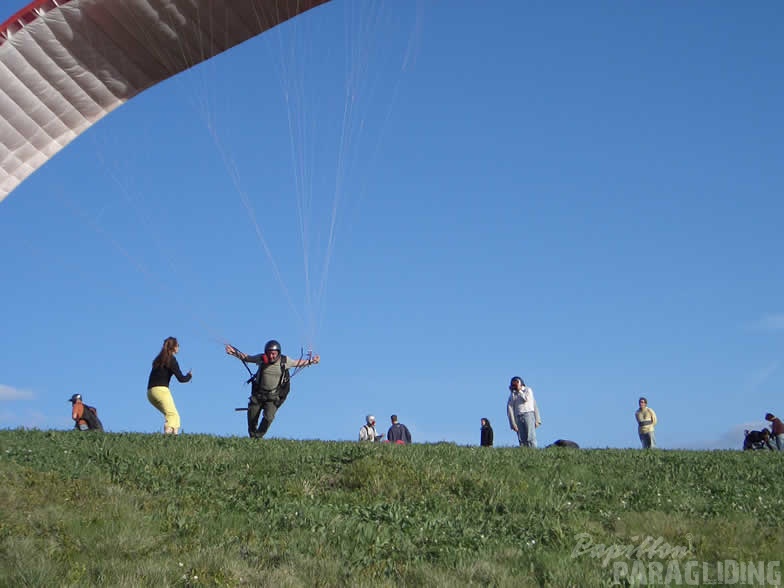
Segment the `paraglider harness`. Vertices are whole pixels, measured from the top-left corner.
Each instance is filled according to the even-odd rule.
[[[251,377],[244,383],[251,384],[251,396],[249,402],[254,397],[263,401],[271,401],[275,403],[276,408],[280,408],[285,401],[290,392],[291,384],[291,380],[303,367],[295,367],[292,373],[286,366],[286,355],[281,355],[280,359],[281,373],[281,377],[275,389],[271,390],[264,390],[261,385],[263,372],[265,368],[272,364],[265,362],[259,365],[255,373],[251,369],[245,360],[240,359]],[[312,350],[306,354],[302,350],[300,358],[307,357],[308,361],[312,359]],[[246,407],[236,408],[235,411],[248,411]]]
[[[376,434],[377,432],[374,426],[368,425],[370,424],[366,424],[362,427],[365,431],[369,441],[374,442],[381,442],[384,436]]]
[[[281,375],[276,387],[272,390],[264,390],[262,387],[262,377],[264,369],[271,364],[265,362],[260,365],[254,374],[245,361],[243,363],[251,376],[246,382],[251,384],[251,396],[254,396],[264,401],[273,401],[278,409],[284,403],[290,391],[291,374],[286,366],[286,356],[281,355],[280,359]],[[264,359],[267,359],[265,354]]]

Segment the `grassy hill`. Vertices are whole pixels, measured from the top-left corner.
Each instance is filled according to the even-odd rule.
[[[630,571],[622,583],[656,583],[655,569],[692,560],[707,563],[699,580],[732,568],[717,562],[764,562],[768,583],[784,549],[783,454],[768,452],[523,449],[466,447],[449,444],[398,446],[315,441],[259,440],[190,435],[175,438],[142,434],[101,434],[66,431],[0,430],[0,586],[605,586],[613,583],[615,567],[626,565]]]

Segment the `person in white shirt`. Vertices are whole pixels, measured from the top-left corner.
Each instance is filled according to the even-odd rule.
[[[638,425],[638,434],[643,448],[656,448],[655,434],[654,430],[657,423],[657,417],[655,412],[649,407],[645,397],[640,397],[638,401],[639,408],[635,413],[635,418]]]
[[[366,415],[366,424],[362,426],[359,432],[359,442],[376,442],[380,440],[381,436],[377,432],[375,427],[376,421],[375,417],[372,415]]]
[[[537,448],[536,429],[542,424],[539,411],[532,388],[526,386],[521,377],[516,376],[511,379],[509,388],[510,394],[507,405],[507,411],[511,429],[517,433],[520,446]]]

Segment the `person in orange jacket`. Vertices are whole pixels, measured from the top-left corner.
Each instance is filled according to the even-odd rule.
[[[74,428],[81,431],[92,430],[103,431],[103,426],[97,415],[97,411],[94,407],[84,404],[81,394],[73,394],[69,400],[72,404],[72,418],[75,423]]]

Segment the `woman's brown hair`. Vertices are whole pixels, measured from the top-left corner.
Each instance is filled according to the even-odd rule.
[[[169,365],[175,350],[178,346],[178,342],[176,338],[172,337],[167,337],[164,342],[161,350],[152,363],[153,368],[160,367],[164,367]]]

